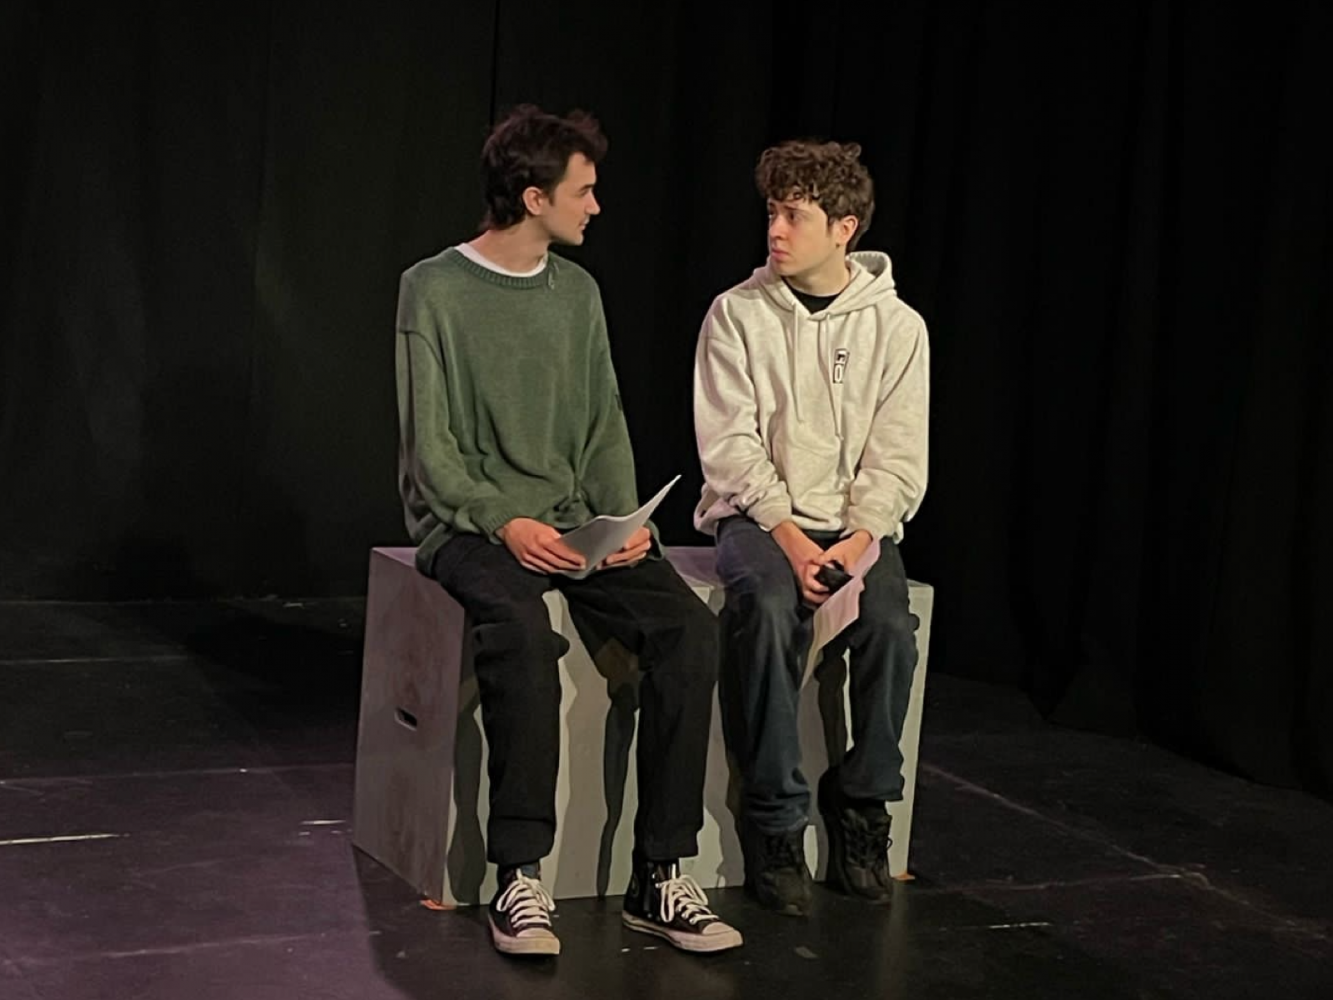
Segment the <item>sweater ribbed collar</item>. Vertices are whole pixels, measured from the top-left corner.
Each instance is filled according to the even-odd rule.
[[[548,254],[546,267],[536,275],[523,277],[502,274],[473,261],[452,247],[446,250],[444,257],[447,261],[472,276],[500,287],[515,289],[534,289],[546,287],[554,287],[559,269],[557,255]]]

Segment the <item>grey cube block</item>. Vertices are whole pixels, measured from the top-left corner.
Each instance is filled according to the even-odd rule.
[[[411,548],[377,548],[371,553],[353,825],[353,842],[431,899],[450,905],[484,902],[494,890],[494,871],[485,861],[484,832],[488,810],[485,745],[465,619],[461,607],[434,582],[416,572]],[[614,645],[590,655],[573,626],[564,599],[554,591],[546,597],[552,627],[570,642],[570,651],[561,661],[561,756],[557,800],[558,826],[554,848],[543,864],[543,877],[558,899],[622,892],[628,880],[637,785],[633,766],[637,671],[633,658]],[[743,868],[733,814],[738,789],[727,760],[715,701],[705,788],[705,821],[698,856],[684,864],[705,887],[741,884]],[[829,746],[846,746],[847,702],[840,670],[823,668],[802,695],[801,738],[808,774],[816,778],[827,762]],[[902,745],[907,783],[904,801],[893,806],[895,842],[889,858],[895,875],[905,873],[933,591],[927,585],[911,585],[912,608],[923,622],[918,636],[920,659]],[[723,593],[712,567],[712,548],[668,549],[668,557],[704,603],[717,612]],[[821,876],[825,840],[816,815],[806,846]]]

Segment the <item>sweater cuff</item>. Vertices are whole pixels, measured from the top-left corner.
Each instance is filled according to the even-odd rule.
[[[745,512],[747,516],[767,532],[771,532],[779,525],[792,518],[792,511],[790,499],[786,497],[780,497],[751,505]]]
[[[849,508],[845,520],[845,535],[849,536],[859,530],[865,530],[876,540],[888,537],[894,537],[898,526],[898,522],[882,516],[879,512],[862,508]]]
[[[650,548],[645,558],[655,560],[663,559],[665,555],[657,525],[650,519],[645,525],[650,530],[651,539]]]
[[[503,501],[496,501],[476,506],[468,510],[471,520],[482,533],[492,538],[496,538],[496,532],[511,520],[521,515],[514,507]]]

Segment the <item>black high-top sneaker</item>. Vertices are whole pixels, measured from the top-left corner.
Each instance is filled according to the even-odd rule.
[[[710,911],[705,893],[692,876],[681,873],[677,862],[652,862],[636,859],[629,888],[624,898],[622,921],[628,928],[662,937],[681,950],[704,953],[720,951],[740,946],[743,940],[741,934]]]
[[[887,903],[892,897],[893,880],[889,872],[888,852],[891,845],[890,830],[891,819],[882,803],[865,804],[851,801],[842,791],[837,779],[836,768],[830,768],[821,778],[818,788],[818,806],[826,827],[829,842],[828,883],[850,894],[875,903]]]
[[[804,854],[804,827],[782,833],[768,834],[745,826],[743,843],[746,874],[745,889],[761,906],[785,915],[806,917],[811,907],[812,879]]]
[[[554,901],[540,880],[539,864],[531,864],[500,870],[496,895],[487,908],[493,944],[503,954],[525,956],[554,956],[560,953],[560,942],[552,927],[550,915],[556,908]]]

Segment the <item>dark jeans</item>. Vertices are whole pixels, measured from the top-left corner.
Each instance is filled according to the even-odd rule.
[[[800,684],[812,637],[812,609],[803,603],[795,574],[776,540],[747,517],[734,517],[717,525],[717,566],[727,593],[721,620],[723,640],[722,683],[727,741],[743,775],[745,821],[763,833],[777,833],[803,827],[809,818],[810,788],[802,772],[798,727]],[[830,652],[849,650],[852,747],[836,765],[842,789],[851,798],[887,802],[902,800],[904,782],[899,741],[909,702],[917,655],[915,633],[919,620],[910,612],[907,581],[899,550],[891,539],[882,539],[880,558],[866,576],[859,617],[831,644]],[[836,533],[807,533],[825,549],[838,540]]]
[[[565,594],[576,628],[592,650],[605,638],[615,638],[640,659],[641,679],[637,756],[639,806],[635,820],[636,851],[655,861],[697,854],[697,834],[703,824],[703,785],[717,662],[717,622],[666,560],[645,560],[632,567],[598,572],[578,581],[560,575],[548,576],[524,569],[506,548],[471,534],[451,539],[436,556],[432,574],[464,608],[470,618],[483,724],[489,749],[490,810],[487,835],[489,860],[503,867],[537,861],[548,855],[554,842],[561,694],[557,660],[569,649],[563,637],[552,631],[543,595],[553,587]]]

